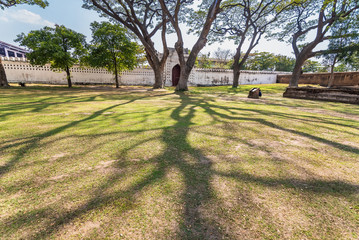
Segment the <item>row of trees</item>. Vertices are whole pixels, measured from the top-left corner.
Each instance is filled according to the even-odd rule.
[[[324,51],[315,51],[318,44],[327,41],[337,41],[342,38],[352,43],[350,47],[354,52],[358,49],[357,38],[359,2],[355,0],[221,0],[202,1],[198,6],[197,1],[179,0],[161,0],[157,1],[149,0],[138,1],[126,0],[84,0],[84,7],[95,10],[106,16],[121,23],[133,32],[140,40],[145,48],[147,58],[156,75],[156,83],[154,87],[163,87],[162,73],[168,53],[166,33],[174,32],[178,38],[175,47],[180,60],[181,76],[176,90],[187,90],[187,82],[190,73],[195,64],[198,54],[208,41],[218,41],[222,39],[228,39],[233,41],[238,45],[233,60],[233,87],[237,87],[241,68],[244,66],[250,54],[264,36],[276,38],[291,43],[295,57],[295,61],[290,86],[298,86],[298,82],[303,66],[308,59],[323,54],[335,54],[348,50],[348,46],[344,43]],[[198,36],[197,42],[193,46],[187,59],[185,59],[183,49],[184,41],[180,23],[185,23],[190,26],[190,31]],[[160,58],[156,53],[152,39],[157,32],[161,33],[164,53]],[[307,37],[310,32],[314,35],[309,41]]]
[[[26,35],[22,32],[15,41],[31,50],[27,57],[32,65],[44,65],[51,62],[51,68],[64,70],[67,76],[68,86],[72,87],[70,68],[76,63],[93,67],[102,67],[107,69],[115,74],[116,87],[119,88],[119,72],[129,69],[133,69],[137,64],[137,56],[140,51],[138,44],[133,42],[125,29],[119,25],[106,22],[99,23],[94,21],[91,25],[92,35],[92,41],[87,45],[85,36],[63,26],[56,25],[56,28],[46,27],[39,30],[35,30]]]
[[[328,72],[328,69],[330,69],[334,72],[357,71],[359,70],[359,57],[358,52],[352,52],[345,51],[333,54],[327,53],[329,54],[319,55],[323,61],[321,62],[309,59],[305,61],[302,67],[302,72]],[[296,63],[296,59],[294,58],[282,55],[277,55],[272,53],[266,52],[255,52],[250,55],[242,68],[244,70],[258,70],[273,71],[292,72]],[[229,62],[228,66],[232,66],[232,62]]]
[[[325,54],[338,54],[349,51],[353,54],[358,51],[358,36],[357,32],[359,25],[359,2],[355,0],[207,0],[200,1],[188,0],[144,0],[140,1],[126,0],[84,0],[84,8],[94,10],[114,21],[118,22],[135,35],[144,47],[146,57],[155,74],[155,81],[154,88],[163,88],[163,76],[165,63],[169,54],[167,43],[168,33],[175,33],[177,40],[174,46],[179,57],[181,74],[176,90],[187,90],[187,84],[190,73],[195,64],[198,55],[208,41],[219,41],[223,39],[233,40],[237,45],[236,51],[233,57],[233,87],[237,87],[241,68],[243,68],[251,53],[263,37],[270,37],[289,42],[292,46],[295,57],[295,61],[290,86],[298,86],[298,82],[303,66],[310,58]],[[181,23],[185,23],[190,27],[190,31],[198,36],[197,40],[191,49],[189,56],[185,58],[183,33],[181,27]],[[160,34],[162,41],[163,54],[159,55],[155,49],[154,36]],[[327,41],[331,43],[329,50],[315,50],[319,44]],[[347,54],[341,54],[336,58],[338,59]],[[308,38],[309,33],[314,36]]]
[[[75,64],[79,64],[84,66],[99,67],[107,69],[115,74],[116,87],[119,88],[119,72],[130,69],[132,70],[138,63],[138,55],[142,52],[137,43],[131,41],[131,38],[125,29],[119,25],[106,22],[99,23],[94,21],[91,25],[92,35],[92,40],[90,44],[86,44],[86,37],[82,34],[62,26],[57,25],[53,28],[49,27],[45,27],[42,29],[32,31],[28,34],[21,33],[15,41],[20,43],[21,46],[27,47],[31,51],[26,55],[32,65],[43,65],[51,63],[51,68],[56,69],[60,69],[66,72],[67,78],[68,86],[72,87],[70,68]]]
[[[328,72],[328,70],[333,70],[333,72],[359,71],[359,52],[350,52],[349,50],[333,54],[330,53],[319,56],[322,60],[321,62],[309,59],[303,64],[302,69],[303,72]],[[296,62],[295,58],[283,55],[279,55],[268,52],[255,52],[250,54],[245,62],[241,67],[241,70],[248,70],[292,72]],[[232,50],[219,48],[212,53],[200,54],[195,65],[197,68],[218,68],[233,69],[233,59],[234,53],[230,52]]]

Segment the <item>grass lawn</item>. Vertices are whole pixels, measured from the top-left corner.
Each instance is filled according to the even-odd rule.
[[[30,86],[25,88],[15,87],[0,90],[0,239],[359,239],[359,105],[281,98],[286,85],[273,85],[260,85],[264,96],[259,100],[246,98],[250,86],[243,86],[235,91],[227,87],[193,88],[187,93],[176,93],[170,88],[165,91],[149,91],[133,88],[76,87],[70,90],[65,87]]]

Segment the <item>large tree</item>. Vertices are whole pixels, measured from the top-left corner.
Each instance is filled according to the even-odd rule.
[[[91,23],[92,37],[89,56],[88,55],[87,61],[91,66],[96,67],[104,67],[115,74],[116,88],[119,88],[119,77],[118,79],[119,72],[126,70],[132,70],[137,64],[137,53],[139,53],[139,47],[136,42],[132,42],[130,36],[126,34],[126,30],[121,26],[117,24],[112,24],[108,22],[104,22],[100,23],[96,22]]]
[[[343,18],[350,17],[357,17],[359,6],[359,2],[356,0],[303,0],[299,1],[296,1],[296,4],[288,14],[289,20],[285,26],[281,25],[283,30],[280,34],[280,40],[290,40],[296,59],[296,61],[289,86],[292,87],[297,87],[302,70],[302,66],[308,59],[323,53],[323,51],[315,49],[319,44],[330,39],[345,37],[345,36],[336,35],[337,31],[332,31],[332,27],[334,23]],[[314,36],[308,36],[311,32]]]
[[[26,35],[22,32],[15,41],[20,42],[20,46],[25,46],[31,50],[27,55],[27,57],[32,65],[44,65],[51,62],[51,67],[55,69],[60,69],[65,71],[67,76],[68,87],[72,87],[70,68],[81,59],[80,58],[86,54],[86,43],[85,36],[63,26],[57,26],[55,28],[45,27],[39,30],[35,30]]]
[[[359,16],[355,17],[350,17],[342,18],[333,24],[332,29],[333,35],[336,37],[329,39],[328,49],[324,53],[322,56],[330,67],[330,78],[328,82],[328,87],[331,88],[334,82],[334,77],[335,65],[339,62],[346,63],[350,62],[355,54],[359,49]]]
[[[188,80],[191,72],[196,62],[196,59],[199,53],[207,43],[207,37],[210,31],[213,22],[216,18],[219,13],[225,8],[226,4],[222,4],[222,0],[202,1],[202,4],[198,7],[202,10],[199,10],[200,14],[203,18],[202,19],[201,26],[198,32],[199,37],[196,42],[193,46],[190,52],[188,57],[185,56],[184,47],[184,40],[182,30],[180,23],[186,21],[187,18],[189,18],[189,14],[194,7],[195,1],[191,0],[159,0],[160,3],[163,10],[166,14],[177,37],[177,40],[175,44],[175,48],[178,55],[181,69],[180,78],[178,84],[176,88],[177,91],[188,91]],[[227,2],[231,2],[230,0]]]
[[[45,7],[49,4],[48,3],[46,0],[0,0],[0,9],[4,9],[5,7],[9,7],[14,6],[18,4],[23,4],[38,5],[44,8]],[[5,72],[2,62],[0,57],[0,87],[5,87],[9,86]]]
[[[232,0],[230,3],[230,7],[224,8],[223,12],[219,14],[213,25],[214,25],[210,35],[212,41],[217,41],[220,39],[226,39],[233,40],[237,46],[236,51],[233,57],[233,86],[234,88],[238,87],[240,74],[240,70],[244,67],[245,63],[250,55],[251,51],[258,45],[263,35],[269,32],[272,28],[270,27],[284,11],[290,7],[293,1],[289,0]]]
[[[167,45],[166,35],[167,29],[167,18],[163,12],[158,2],[153,0],[143,0],[139,1],[127,0],[84,0],[84,8],[96,10],[104,16],[106,16],[120,23],[135,34],[144,47],[147,60],[154,72],[155,76],[155,81],[154,88],[164,88],[164,69],[169,52]],[[163,52],[163,54],[159,54],[156,50],[153,38],[157,33],[161,33]]]

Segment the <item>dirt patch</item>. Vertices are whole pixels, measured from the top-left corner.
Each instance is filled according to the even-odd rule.
[[[96,166],[95,169],[101,169],[110,167],[113,163],[117,162],[117,160],[111,160],[109,161],[102,161],[99,163],[100,164]]]
[[[70,175],[64,174],[63,175],[59,175],[51,178],[48,180],[55,181],[59,181],[69,176]]]
[[[208,158],[204,156],[200,156],[199,160],[200,164],[204,164],[204,165],[208,164],[212,164],[212,161]]]
[[[66,156],[68,154],[64,153],[60,153],[53,155],[50,159],[51,162],[55,161]]]
[[[92,168],[91,166],[89,169],[90,170],[94,170],[99,171],[104,174],[111,173],[121,173],[123,170],[114,166],[113,167],[114,163],[118,162],[118,160],[112,160],[108,161],[101,161],[99,164]]]

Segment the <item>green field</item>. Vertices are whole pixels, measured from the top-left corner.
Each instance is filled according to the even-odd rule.
[[[15,87],[0,90],[0,239],[359,239],[359,105],[282,98],[286,85],[260,85],[264,96],[259,100],[247,98],[248,90],[254,86],[243,86],[235,91],[228,87],[191,88],[189,92],[175,93],[172,88],[162,91],[152,91],[148,88],[130,87],[117,90],[109,87],[77,87],[70,89],[58,86],[30,86],[25,88]]]

